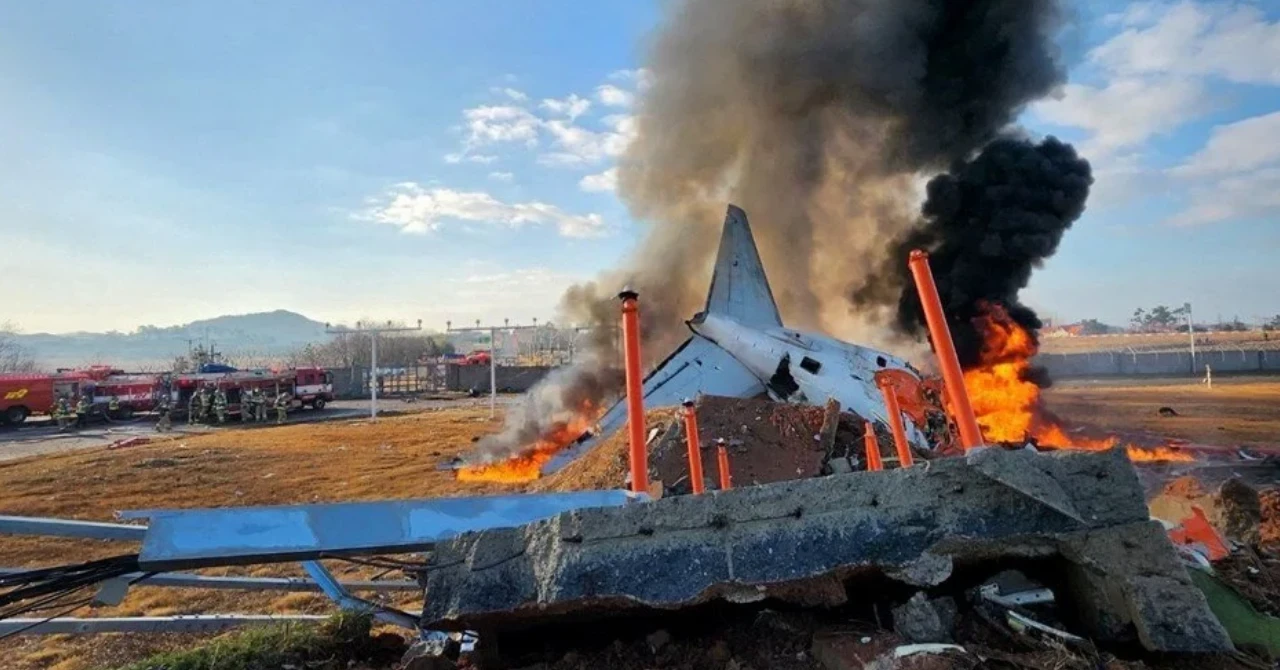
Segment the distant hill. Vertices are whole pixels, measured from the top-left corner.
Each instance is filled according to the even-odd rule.
[[[191,340],[198,344],[210,341],[234,363],[237,357],[260,359],[285,355],[308,343],[324,341],[326,337],[324,324],[285,309],[270,312],[221,316],[172,327],[141,326],[133,333],[108,332],[102,333],[79,332],[68,334],[18,334],[15,340],[29,351],[42,368],[63,367],[102,363],[131,367],[162,364],[188,352]]]

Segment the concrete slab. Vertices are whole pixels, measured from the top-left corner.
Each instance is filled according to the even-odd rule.
[[[997,559],[1058,558],[1071,566],[1072,600],[1095,635],[1104,640],[1138,639],[1150,649],[1168,651],[1221,651],[1232,645],[1185,573],[1158,524],[1149,521],[1135,472],[1122,452],[1041,454],[993,451],[982,456],[980,468],[958,457],[902,470],[851,473],[603,509],[576,510],[521,527],[467,534],[437,545],[428,579],[424,623],[431,628],[502,630],[546,624],[560,617],[612,616],[693,606],[715,600],[750,602],[768,598],[807,605],[835,605],[860,595],[848,593],[844,585],[857,576],[899,574],[918,584],[922,556],[945,557],[957,566],[979,566]]]

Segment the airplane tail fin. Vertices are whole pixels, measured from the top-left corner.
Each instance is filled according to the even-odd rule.
[[[780,327],[782,322],[750,229],[746,213],[738,207],[730,204],[726,216],[705,312],[726,315],[745,325],[762,328]]]

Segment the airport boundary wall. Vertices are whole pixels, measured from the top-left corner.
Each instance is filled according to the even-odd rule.
[[[408,368],[382,369],[379,373],[379,396],[392,397],[444,391],[452,391],[488,393],[490,389],[490,370],[488,365],[435,364]],[[496,387],[499,392],[521,393],[528,390],[551,370],[551,366],[506,366],[499,364],[496,369]],[[331,368],[335,396],[346,399],[360,398],[369,396],[369,370],[364,368]]]
[[[1056,379],[1096,377],[1151,376],[1204,376],[1206,364],[1215,373],[1280,373],[1280,350],[1249,349],[1198,351],[1193,358],[1190,352],[1138,352],[1116,351],[1062,354],[1038,354],[1034,363],[1045,368],[1051,377]]]

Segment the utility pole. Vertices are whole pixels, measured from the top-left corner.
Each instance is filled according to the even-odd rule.
[[[385,326],[366,325],[358,321],[355,329],[340,328],[336,329],[331,328],[330,324],[326,323],[326,332],[332,334],[359,333],[369,333],[371,340],[370,392],[371,396],[371,419],[377,419],[377,357],[378,337],[380,333],[421,331],[421,319],[418,319],[416,327],[399,327],[393,326],[391,321],[387,321]]]
[[[496,418],[496,370],[497,348],[496,334],[501,330],[508,334],[513,334],[522,330],[536,330],[536,326],[509,326],[509,319],[504,319],[504,326],[481,326],[480,320],[476,320],[476,327],[453,328],[450,321],[446,322],[447,327],[446,334],[469,332],[488,332],[490,339],[490,419]]]
[[[1193,375],[1196,373],[1196,363],[1195,336],[1193,324],[1192,309],[1190,302],[1186,302],[1185,305],[1187,316],[1187,324],[1190,343],[1191,370]]]

